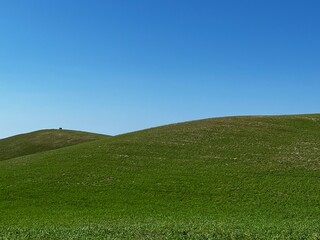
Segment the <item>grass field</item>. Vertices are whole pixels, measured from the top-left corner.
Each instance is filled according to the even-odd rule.
[[[0,161],[27,155],[60,148],[86,142],[102,139],[108,136],[103,135],[84,132],[78,131],[50,129],[51,130],[42,130],[29,133],[25,134],[22,134],[0,140]]]
[[[83,143],[54,150],[35,153],[0,161],[0,239],[315,239],[320,239],[320,115],[313,115],[216,118],[169,125]]]

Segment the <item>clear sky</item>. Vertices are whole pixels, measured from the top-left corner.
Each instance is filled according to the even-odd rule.
[[[0,137],[46,128],[63,128],[85,130],[113,135],[168,123],[227,115],[246,115],[312,113],[320,112],[320,1],[316,0],[192,0],[56,0],[52,1],[34,0],[0,0]]]

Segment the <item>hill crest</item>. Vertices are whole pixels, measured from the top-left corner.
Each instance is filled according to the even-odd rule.
[[[51,150],[74,145],[91,141],[102,139],[109,136],[104,135],[86,132],[69,130],[55,129],[45,129],[17,135],[2,139],[0,139],[0,161],[22,156],[28,155],[40,152]]]

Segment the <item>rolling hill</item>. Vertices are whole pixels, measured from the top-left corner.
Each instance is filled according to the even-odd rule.
[[[24,134],[18,135],[4,139],[0,139],[0,161],[22,156],[55,149],[68,146],[75,145],[81,143],[92,141],[100,139],[107,137],[108,136],[103,135],[84,132],[79,131],[63,130],[49,129],[51,130],[42,130]]]
[[[233,117],[207,119],[169,125],[102,139],[77,145],[15,158],[0,162],[0,238],[7,239],[320,239],[320,114],[312,115]]]

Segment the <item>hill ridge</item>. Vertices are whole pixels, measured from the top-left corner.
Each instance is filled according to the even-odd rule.
[[[24,133],[12,136],[6,138],[0,139],[0,160],[7,160],[13,158],[45,151],[60,148],[90,141],[98,140],[109,136],[81,131],[68,130],[56,129],[44,129],[40,130],[34,131],[28,133]]]

